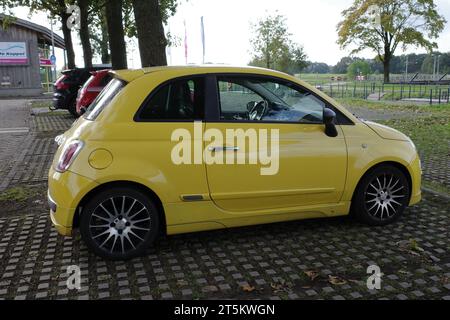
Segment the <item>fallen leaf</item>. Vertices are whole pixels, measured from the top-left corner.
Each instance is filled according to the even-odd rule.
[[[246,292],[253,292],[255,289],[256,288],[248,284],[246,284],[242,286],[242,290]]]
[[[319,276],[319,272],[312,270],[307,270],[309,271],[304,271],[305,274],[309,277],[311,281],[315,281],[313,280],[315,279]]]
[[[282,285],[278,283],[271,283],[271,288],[275,290],[280,290],[282,289]]]
[[[347,281],[337,276],[335,276],[329,275],[329,279],[328,280],[330,284],[335,285],[343,285],[347,283]]]
[[[181,279],[177,281],[177,283],[179,286],[183,286],[188,284],[188,282],[186,280],[182,279]]]

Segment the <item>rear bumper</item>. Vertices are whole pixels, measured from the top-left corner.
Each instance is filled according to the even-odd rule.
[[[55,92],[54,91],[52,100],[53,106],[54,108],[59,109],[69,109],[70,106],[75,103],[76,98],[76,94],[74,94],[70,92]]]
[[[74,217],[79,204],[83,198],[87,193],[98,185],[94,181],[82,176],[69,171],[62,173],[57,172],[52,168],[50,167],[48,185],[49,185],[48,196],[48,201],[50,208],[50,217],[52,222],[59,234],[66,236],[71,236],[72,233]]]
[[[66,98],[65,95],[64,95],[60,93],[55,93],[54,92],[52,101],[53,103],[53,107],[57,109],[65,109],[67,108],[65,102]]]

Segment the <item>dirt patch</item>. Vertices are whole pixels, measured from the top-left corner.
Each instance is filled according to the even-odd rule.
[[[4,190],[0,194],[0,218],[4,218],[11,217],[29,215],[38,215],[48,211],[47,194],[47,184],[36,184],[32,185],[16,185]]]

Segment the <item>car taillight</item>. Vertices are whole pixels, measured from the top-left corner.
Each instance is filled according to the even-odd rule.
[[[70,85],[66,83],[60,82],[62,83],[57,84],[56,87],[59,90],[66,90],[70,88]]]
[[[57,90],[64,90],[69,89],[70,85],[70,84],[64,82],[68,77],[67,75],[63,75],[58,79],[57,80],[54,85],[55,86]]]
[[[83,146],[83,142],[79,140],[74,140],[67,144],[61,154],[58,162],[56,167],[56,171],[61,172],[61,173],[67,171],[70,166],[82,148]]]

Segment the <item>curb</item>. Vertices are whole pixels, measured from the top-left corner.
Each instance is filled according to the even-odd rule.
[[[421,190],[426,192],[429,193],[433,194],[433,195],[441,197],[449,201],[450,201],[450,195],[436,191],[433,190],[425,187],[422,187]]]

